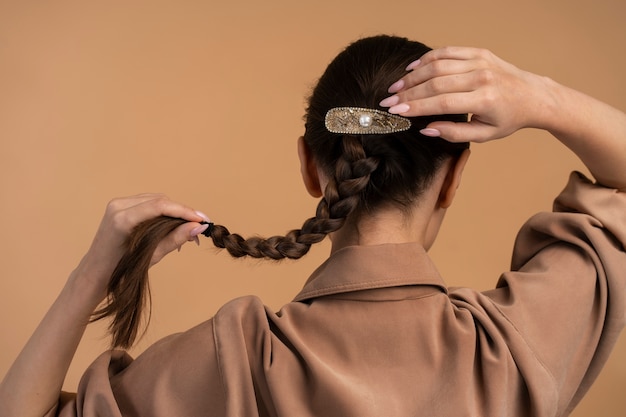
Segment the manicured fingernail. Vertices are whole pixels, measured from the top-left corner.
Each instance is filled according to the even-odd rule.
[[[177,249],[178,253],[179,251],[180,253],[182,246],[179,246]]]
[[[190,237],[192,238],[196,237],[203,232],[209,227],[209,224],[202,224],[202,225],[195,227],[197,228],[192,229],[190,233]]]
[[[399,101],[400,100],[399,96],[396,95],[385,98],[378,104],[382,107],[390,107],[396,105]]]
[[[441,136],[441,132],[439,130],[432,128],[425,128],[420,130],[420,133],[425,136],[432,137],[439,137]]]
[[[200,241],[198,236],[195,236],[193,239],[197,245],[198,246],[200,246]]]
[[[412,70],[421,64],[421,60],[419,59],[417,60],[416,60],[411,63],[406,67],[406,71],[408,71]]]
[[[205,221],[210,223],[211,221],[208,216],[200,211],[195,211],[196,214],[205,220]]]
[[[388,92],[391,93],[395,93],[401,90],[404,86],[404,79],[403,81],[402,79],[397,81],[388,88]]]
[[[409,104],[403,103],[402,103],[397,105],[393,106],[388,109],[388,112],[394,114],[399,114],[407,112],[410,108]]]

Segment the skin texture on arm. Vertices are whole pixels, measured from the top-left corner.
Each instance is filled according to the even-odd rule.
[[[407,67],[408,74],[389,88],[391,95],[380,103],[392,113],[407,116],[414,116],[447,113],[468,113],[472,115],[470,123],[433,122],[422,133],[428,136],[440,136],[452,142],[484,142],[505,137],[520,129],[529,127],[547,130],[576,154],[589,169],[600,184],[623,191],[626,189],[626,115],[617,109],[584,94],[559,84],[551,79],[521,70],[483,49],[456,47],[449,47],[431,51]]]
[[[135,226],[145,220],[161,215],[183,218],[189,221],[175,230],[160,243],[152,259],[152,266],[170,252],[188,241],[194,240],[207,227],[198,223],[207,220],[205,216],[187,207],[173,202],[162,195],[146,194],[138,196],[114,200],[109,204],[91,247],[78,266],[72,273],[57,299],[47,313],[11,367],[0,385],[0,416],[5,417],[19,417],[42,416],[57,403],[64,379],[72,359],[92,313],[105,296],[109,278],[122,254],[126,237]]]

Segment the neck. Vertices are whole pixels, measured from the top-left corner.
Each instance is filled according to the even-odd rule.
[[[381,207],[370,213],[364,213],[354,218],[349,218],[342,228],[329,235],[332,242],[331,253],[347,246],[410,243],[417,243],[422,245],[427,252],[434,242],[446,212],[447,207],[449,207],[459,182],[463,166],[470,152],[466,151],[458,161],[450,159],[438,171],[431,183],[423,192],[415,202],[408,207],[401,209],[391,204]]]
[[[395,207],[387,207],[379,209],[372,213],[365,213],[355,219],[348,219],[343,227],[329,236],[332,242],[331,253],[348,246],[362,245],[366,246],[371,245],[409,243],[416,243],[428,250],[433,243],[446,210],[436,206],[436,198],[425,194],[420,200],[419,204],[415,204],[406,211]]]

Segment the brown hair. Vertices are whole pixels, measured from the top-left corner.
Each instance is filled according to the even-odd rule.
[[[314,216],[305,221],[301,228],[292,230],[283,236],[243,238],[220,225],[215,225],[208,234],[216,247],[224,248],[234,257],[248,256],[278,260],[286,258],[297,259],[306,254],[312,245],[343,226],[347,218],[376,210],[383,203],[405,208],[415,201],[428,186],[443,161],[461,153],[469,144],[453,144],[438,138],[423,138],[418,131],[435,120],[467,121],[467,115],[452,115],[411,118],[412,126],[408,131],[383,135],[343,135],[329,132],[324,125],[325,115],[330,108],[348,106],[381,109],[377,104],[388,95],[386,88],[405,74],[404,67],[431,49],[425,45],[402,38],[389,36],[377,36],[359,40],[349,46],[332,61],[318,82],[309,99],[305,120],[304,141],[329,179]],[[106,304],[94,313],[93,320],[114,316],[110,325],[114,346],[129,347],[135,340],[145,306],[149,300],[148,271],[152,255],[158,243],[185,220],[160,217],[139,224],[126,241],[126,252],[114,272],[109,285]]]

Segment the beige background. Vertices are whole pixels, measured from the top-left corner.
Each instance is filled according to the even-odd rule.
[[[200,209],[219,222],[244,234],[274,234],[296,227],[313,212],[316,203],[301,188],[294,141],[301,132],[305,95],[331,58],[349,42],[364,35],[393,32],[437,46],[452,44],[487,47],[520,67],[547,75],[626,110],[625,3],[621,0],[572,0],[376,1],[368,0],[264,1],[98,1],[15,2],[0,0],[0,227],[3,237],[0,243],[0,375],[4,373],[88,246],[107,201],[116,196],[158,191]],[[432,254],[449,284],[488,289],[507,266],[515,231],[532,212],[549,209],[554,195],[561,189],[570,170],[583,168],[575,158],[543,132],[525,131],[497,144],[475,146],[463,187]],[[257,294],[270,306],[277,309],[297,292],[312,269],[327,256],[328,242],[314,248],[304,260],[279,264],[231,259],[204,242],[200,249],[190,245],[167,259],[152,272],[154,308],[152,325],[134,354],[164,335],[188,328],[212,315],[225,302],[240,295]],[[626,381],[626,340],[622,337],[610,362],[575,415],[623,416],[626,408],[623,386]],[[101,324],[89,328],[67,379],[66,389],[73,391],[83,370],[107,344]]]

